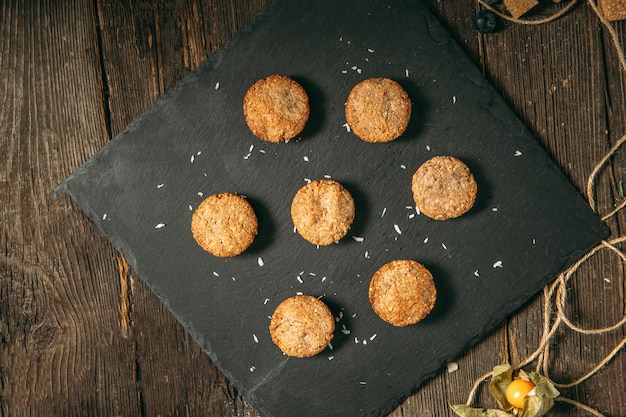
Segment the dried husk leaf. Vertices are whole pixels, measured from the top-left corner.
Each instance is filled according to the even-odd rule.
[[[508,386],[513,379],[513,372],[512,367],[508,364],[501,365],[498,365],[493,368],[492,376],[489,387],[491,393],[498,403],[500,408],[507,411],[513,409],[513,406],[506,400],[506,390]]]
[[[524,407],[520,412],[518,417],[537,417],[544,416],[554,406],[554,399],[560,395],[559,391],[554,386],[547,378],[535,372],[526,373],[520,369],[520,377],[531,380],[535,385],[531,395],[529,395],[525,398]]]
[[[509,412],[515,408],[506,400],[506,390],[508,386],[513,380],[513,368],[508,364],[494,366],[489,388],[491,393],[498,403],[501,409],[472,408],[463,404],[449,405],[455,413],[461,417],[539,417],[543,416],[551,409],[554,404],[554,399],[560,395],[559,391],[556,389],[549,379],[535,372],[526,373],[521,369],[516,377],[532,381],[535,385],[534,389],[524,398],[524,408],[515,413]]]
[[[463,404],[455,404],[457,405],[450,404],[450,406],[455,413],[461,417],[515,417],[514,415],[505,411],[498,409],[494,409],[472,408]]]

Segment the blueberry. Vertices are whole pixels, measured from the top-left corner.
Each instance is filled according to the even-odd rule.
[[[485,34],[494,32],[497,24],[496,15],[492,12],[488,10],[480,10],[474,17],[474,25],[476,29],[481,33]]]

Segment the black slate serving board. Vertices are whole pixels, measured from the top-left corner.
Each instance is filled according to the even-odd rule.
[[[537,142],[421,2],[398,0],[294,0],[276,2],[61,184],[55,192],[68,192],[89,216],[100,234],[110,240],[248,400],[265,416],[382,416],[392,411],[399,402],[522,305],[552,279],[606,236],[607,230]],[[242,115],[242,99],[249,85],[273,72],[288,75],[302,84],[310,96],[311,117],[301,137],[286,144],[269,144],[254,138],[247,128]],[[419,260],[432,271],[439,294],[434,311],[421,324],[397,329],[378,319],[369,306],[367,292],[370,277],[384,262],[403,258]],[[366,144],[350,133],[344,118],[344,102],[351,88],[362,79],[378,76],[393,78],[406,89],[413,103],[413,116],[406,134],[389,144]],[[259,216],[260,233],[248,251],[232,259],[216,258],[200,250],[189,233],[192,211],[208,195],[226,191],[246,195]],[[295,234],[288,210],[294,193],[309,180],[326,177],[340,181],[353,195],[357,203],[356,219],[348,237],[329,247],[314,247]],[[476,206],[461,218],[438,223],[415,212],[410,186],[412,174],[422,162],[436,155],[452,155],[465,161],[477,179],[479,190]],[[282,299],[297,293],[319,296],[331,307],[338,324],[332,347],[310,359],[288,358],[273,345],[268,332],[269,316]]]

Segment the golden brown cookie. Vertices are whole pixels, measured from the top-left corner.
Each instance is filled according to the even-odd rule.
[[[371,78],[358,83],[349,94],[345,109],[345,114],[348,124],[355,135],[367,142],[389,142],[399,137],[407,128],[411,113],[411,102],[405,90],[395,81],[385,78]]]
[[[317,298],[306,295],[297,295],[286,299],[279,304],[272,315],[269,327],[270,334],[273,341],[280,349],[284,353],[290,356],[303,358],[313,356],[323,351],[332,339],[335,326],[334,317],[326,304]]]
[[[258,227],[257,218],[250,204],[242,197],[233,193],[223,193],[212,195],[202,201],[193,214],[191,222],[191,232],[197,243],[206,251],[218,257],[230,257],[238,255],[247,249],[253,241],[257,233]]]
[[[309,103],[308,96],[302,86],[290,78],[279,74],[275,74],[258,81],[250,87],[244,97],[243,106],[244,117],[249,128],[253,134],[264,141],[276,143],[283,142],[296,136],[302,131],[309,117]]]
[[[374,311],[382,320],[395,326],[400,327],[414,324],[420,321],[430,313],[435,304],[437,294],[431,273],[421,264],[412,260],[395,260],[384,265],[374,274],[369,287],[369,301]]]
[[[304,239],[313,244],[320,245],[326,245],[336,242],[346,235],[355,217],[355,203],[350,193],[338,182],[328,179],[314,180],[301,188],[292,200],[291,211],[292,220],[297,231]]]
[[[477,193],[477,184],[468,167],[459,159],[449,156],[437,156],[427,161],[417,169],[412,178],[412,191],[415,202],[420,212],[435,220],[444,220],[461,216],[473,207]]]

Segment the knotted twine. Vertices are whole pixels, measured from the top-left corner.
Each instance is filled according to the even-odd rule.
[[[536,350],[520,363],[512,366],[513,370],[518,370],[536,361],[536,372],[540,372],[558,388],[569,388],[577,385],[594,375],[611,361],[626,344],[626,337],[591,370],[574,381],[567,383],[558,383],[551,380],[549,376],[549,362],[550,342],[561,325],[565,325],[573,331],[582,334],[588,335],[609,333],[619,329],[626,325],[626,314],[620,320],[612,325],[600,328],[586,329],[574,324],[565,313],[565,309],[567,302],[567,284],[578,269],[595,254],[604,249],[614,252],[626,263],[626,254],[620,250],[622,243],[626,242],[626,236],[621,236],[608,240],[604,240],[558,276],[552,283],[543,289],[543,324],[541,340]],[[588,203],[593,211],[598,214],[595,197],[595,190],[597,175],[618,151],[626,141],[624,134],[596,165],[588,177],[586,191]],[[555,20],[569,12],[576,4],[578,0],[572,0],[553,14],[544,18],[526,19],[514,18],[495,9],[487,4],[482,0],[477,0],[484,8],[491,11],[501,18],[511,22],[527,25],[536,25],[548,23]],[[617,33],[615,29],[599,8],[594,0],[587,0],[587,2],[609,33],[622,68],[626,73],[626,58]],[[571,404],[598,417],[605,417],[598,411],[577,401],[560,396],[555,400]],[[470,406],[481,383],[492,376],[492,372],[488,372],[476,380],[468,396],[466,405]],[[600,218],[605,222],[626,207],[626,198],[610,212]]]

